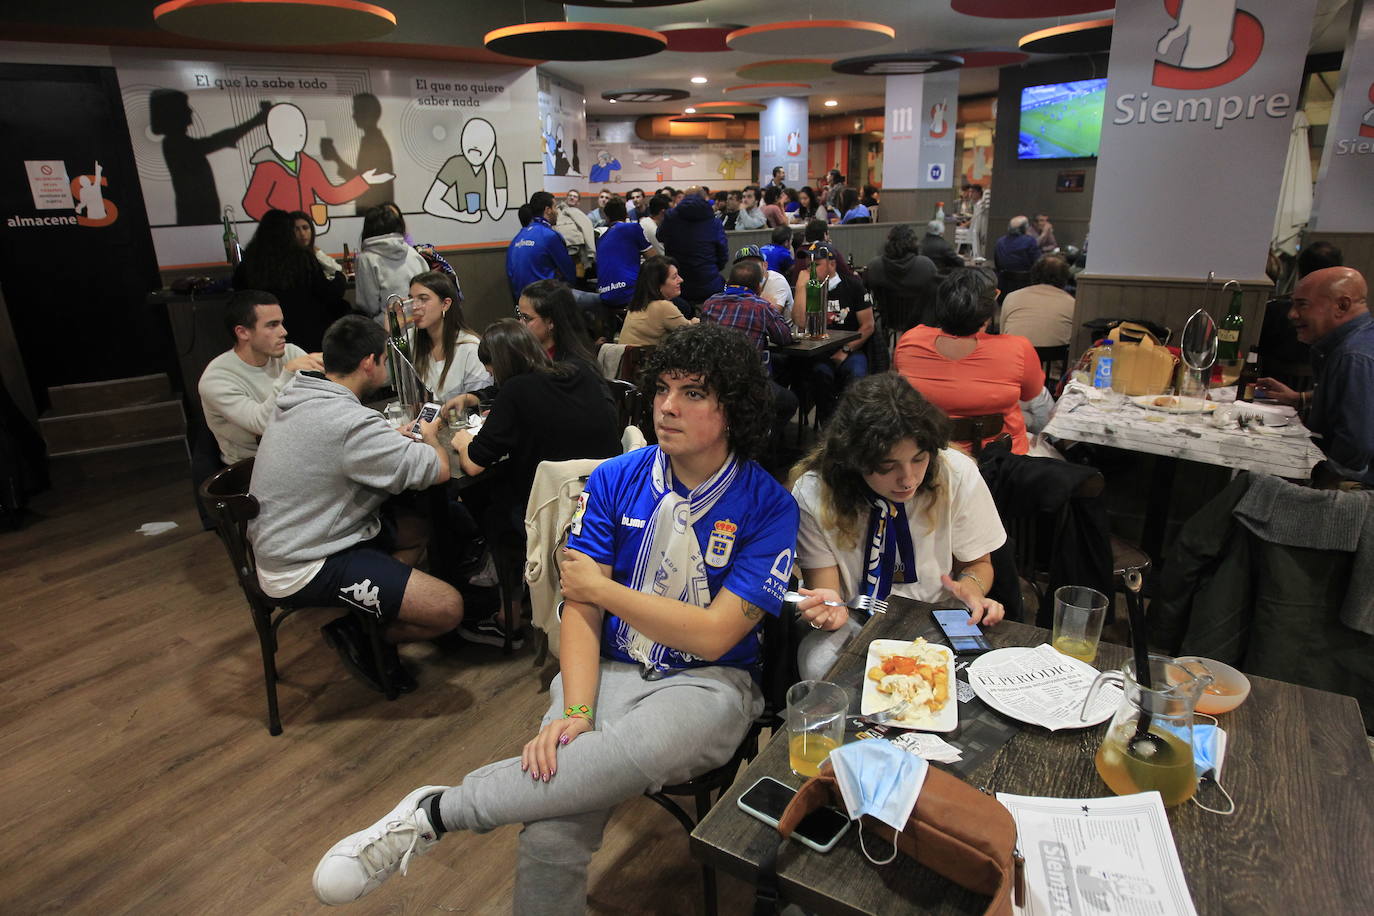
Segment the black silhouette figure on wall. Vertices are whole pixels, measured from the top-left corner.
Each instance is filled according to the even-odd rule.
[[[341,157],[331,138],[321,138],[320,150],[322,158],[334,164],[343,180],[347,180],[369,169],[387,173],[393,173],[391,150],[385,137],[378,128],[382,110],[380,102],[374,94],[360,93],[353,96],[353,120],[362,132],[355,164],[351,166]],[[372,186],[354,202],[356,214],[361,215],[373,207],[394,200],[394,180]]]
[[[163,156],[171,177],[178,225],[202,225],[219,223],[221,218],[220,204],[212,170],[208,160],[208,153],[232,147],[253,129],[265,123],[268,111],[272,106],[271,101],[261,101],[259,114],[241,124],[204,137],[194,138],[187,135],[193,116],[186,93],[177,90],[159,89],[149,94],[150,131],[163,137],[162,144]]]

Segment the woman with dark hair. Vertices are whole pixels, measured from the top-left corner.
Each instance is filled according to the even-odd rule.
[[[934,313],[935,327],[919,325],[906,332],[898,341],[893,362],[896,370],[935,405],[954,418],[1003,415],[1002,431],[1011,435],[1013,453],[1027,454],[1029,443],[1020,403],[1035,400],[1044,389],[1044,372],[1031,341],[1019,336],[987,334],[986,327],[996,311],[997,287],[990,271],[978,268],[963,268],[952,271],[937,289]]]
[[[333,321],[348,311],[343,297],[346,282],[342,272],[328,278],[314,255],[298,243],[291,214],[286,211],[274,209],[265,212],[233,276],[234,289],[256,289],[273,293],[280,302],[284,323],[292,341],[308,352],[321,351],[324,331]]]
[[[794,212],[799,208],[798,195],[798,190],[787,187],[780,188],[781,200],[780,204],[785,214],[787,214],[790,221]]]
[[[300,245],[310,251],[319,263],[326,276],[331,278],[342,270],[341,265],[326,253],[320,250],[316,244],[316,228],[310,216],[302,211],[291,211],[289,215],[292,219],[295,238]]]
[[[395,205],[382,204],[368,210],[364,216],[361,247],[357,261],[355,305],[358,311],[373,318],[386,326],[385,305],[390,296],[407,296],[411,278],[429,270],[429,264],[406,240],[404,219]]]
[[[867,207],[860,202],[859,192],[853,188],[845,188],[842,193],[840,209],[843,214],[841,224],[860,223],[871,223],[871,214]]]
[[[933,303],[938,268],[932,260],[918,253],[919,242],[914,230],[908,223],[898,223],[890,230],[881,255],[870,262],[863,279],[887,325],[900,334],[926,319]]]
[[[573,360],[582,361],[593,367],[594,362],[581,309],[577,305],[570,288],[564,282],[549,279],[537,281],[528,285],[521,291],[517,308],[519,317],[528,327],[552,360],[559,362]]]
[[[801,616],[820,632],[805,639],[799,652],[802,677],[820,677],[861,625],[843,604],[862,594],[881,600],[896,595],[921,601],[967,605],[974,621],[989,626],[1003,619],[1004,607],[986,597],[994,579],[990,554],[1007,540],[989,489],[972,459],[948,446],[948,420],[898,374],[886,373],[859,380],[845,393],[811,453],[797,466],[792,491],[801,510],[797,562],[806,597],[798,606]]]
[[[637,285],[630,303],[618,342],[626,345],[639,346],[657,346],[668,333],[678,328],[698,323],[699,318],[687,319],[673,301],[681,295],[682,280],[675,259],[657,256],[646,259],[640,267]]]
[[[424,271],[410,280],[409,295],[414,305],[411,344],[413,364],[422,382],[443,405],[445,415],[450,408],[459,407],[461,394],[489,387],[492,383],[490,372],[485,369],[478,355],[479,338],[466,324],[461,305],[461,298],[451,279],[441,271]]]
[[[817,216],[818,200],[815,190],[810,186],[804,186],[795,193],[797,193],[797,207],[790,213],[789,218],[792,223],[805,223]]]
[[[486,326],[477,349],[479,360],[487,367],[497,385],[495,401],[480,430],[475,435],[462,428],[454,434],[452,445],[464,474],[477,475],[507,455],[500,473],[487,488],[486,507],[474,507],[488,538],[512,545],[523,556],[525,506],[539,462],[589,458],[606,458],[621,453],[621,427],[604,383],[592,365],[579,360],[554,362],[526,324],[514,319],[503,319]],[[468,640],[490,645],[504,645],[505,632],[497,616],[486,621],[464,622],[461,632]]]

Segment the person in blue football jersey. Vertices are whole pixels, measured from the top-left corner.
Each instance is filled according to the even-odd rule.
[[[584,913],[588,865],[614,806],[650,790],[691,778],[727,762],[764,704],[757,683],[763,617],[780,611],[793,564],[799,511],[791,496],[752,459],[766,449],[772,396],[767,376],[752,344],[739,331],[704,324],[675,331],[655,348],[640,386],[651,399],[658,444],[608,460],[592,472],[562,558],[561,672],[551,685],[551,707],[521,755],[475,770],[456,787],[428,786],[415,789],[377,823],[334,844],[315,869],[314,888],[321,902],[338,905],[361,898],[453,830],[483,831],[522,822],[513,909],[516,914]]]

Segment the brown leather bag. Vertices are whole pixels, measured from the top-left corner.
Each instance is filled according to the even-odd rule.
[[[915,861],[967,889],[992,898],[984,916],[1011,916],[1013,890],[1019,902],[1023,892],[1022,861],[1015,851],[1016,829],[1012,815],[995,799],[941,769],[931,766],[906,827],[897,838],[897,848]],[[820,774],[804,783],[782,814],[778,829],[783,836],[788,838],[805,815],[828,804],[844,810],[844,802],[829,761],[821,766]],[[887,824],[865,815],[861,827],[891,844],[893,831]]]

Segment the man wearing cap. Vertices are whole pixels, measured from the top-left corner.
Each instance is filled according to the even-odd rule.
[[[863,286],[857,278],[844,276],[837,267],[835,249],[826,242],[814,242],[808,249],[810,257],[816,268],[815,278],[826,284],[826,326],[832,330],[858,331],[859,336],[840,347],[826,360],[813,363],[812,384],[819,419],[823,421],[829,417],[839,393],[851,379],[865,377],[868,371],[867,357],[862,350],[875,328],[871,303],[866,300]],[[793,320],[799,326],[805,325],[806,285],[810,278],[810,271],[800,271],[797,277],[794,293]]]
[[[770,341],[783,347],[795,342],[792,332],[772,302],[760,295],[768,272],[766,265],[756,246],[748,246],[737,255],[726,285],[722,291],[706,300],[700,312],[701,323],[717,324],[741,331],[757,348],[764,363],[769,369],[776,410],[774,431],[779,431],[796,410],[798,405],[796,395],[772,379],[772,366],[768,347]]]
[[[795,331],[795,327],[792,323],[793,291],[785,276],[769,266],[766,257],[759,246],[749,245],[741,248],[734,254],[733,263],[749,260],[755,261],[763,265],[765,273],[764,283],[759,295],[770,302],[790,331]]]

